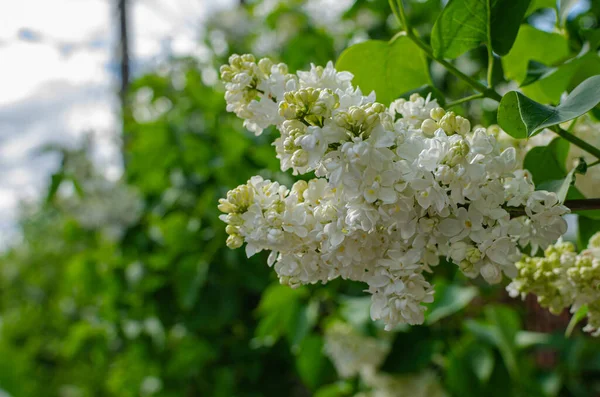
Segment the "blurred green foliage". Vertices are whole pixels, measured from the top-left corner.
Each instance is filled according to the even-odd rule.
[[[294,290],[278,284],[263,254],[247,259],[242,250],[231,251],[224,246],[226,235],[215,204],[229,190],[256,174],[289,182],[291,177],[278,171],[271,132],[255,138],[242,129],[241,121],[225,111],[223,93],[211,79],[211,72],[232,52],[269,52],[295,69],[334,60],[349,42],[363,38],[388,40],[396,29],[386,0],[356,0],[341,17],[339,26],[320,24],[307,14],[303,0],[279,2],[264,15],[259,1],[211,19],[205,44],[213,54],[209,60],[179,59],[135,80],[130,87],[128,110],[123,114],[125,173],[121,181],[100,180],[110,193],[127,185],[139,195],[140,209],[132,221],[115,229],[113,222],[90,225],[74,214],[67,198],[69,194],[84,203],[98,193],[86,183],[95,172],[84,150],[63,150],[63,165],[48,182],[48,201],[24,209],[21,224],[22,240],[0,257],[0,390],[12,396],[153,396],[350,396],[364,387],[357,379],[340,380],[328,358],[323,353],[323,332],[333,319],[345,321],[366,335],[377,335],[380,326],[370,320],[368,303],[359,284],[333,282]],[[600,343],[575,331],[567,340],[560,325],[555,333],[533,332],[540,309],[507,299],[502,288],[466,281],[451,264],[444,263],[435,271],[436,299],[429,309],[425,326],[397,329],[393,334],[393,347],[381,370],[393,374],[411,374],[427,368],[435,370],[450,396],[597,396],[600,392]],[[442,8],[440,0],[407,1],[408,16],[419,32],[428,36]],[[538,44],[519,44],[525,40],[539,41],[538,33],[525,37],[533,27],[522,29],[510,56],[519,59],[503,64],[506,75],[525,76],[527,62],[517,55]],[[571,39],[559,51],[578,51],[584,37],[599,36],[580,23],[581,15],[565,23]],[[451,98],[462,97],[469,87],[444,72],[432,73],[435,85]],[[481,75],[486,55],[476,48],[458,61]],[[470,115],[487,125],[494,121],[494,112],[482,108]],[[585,15],[594,17],[598,27],[599,9],[594,2]],[[545,13],[531,5],[530,21]],[[122,208],[109,198],[103,203],[109,209]],[[92,169],[80,175],[70,170]]]

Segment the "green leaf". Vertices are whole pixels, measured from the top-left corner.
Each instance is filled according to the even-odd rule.
[[[536,186],[536,190],[544,190],[556,193],[560,203],[564,203],[568,192],[574,182],[574,176],[576,169],[574,168],[568,173],[566,177],[558,180],[554,180],[548,181],[542,183],[538,186]]]
[[[529,5],[530,0],[450,0],[437,19],[432,31],[431,44],[436,57],[456,58],[465,52],[479,46],[483,43],[491,47],[493,51],[501,55],[508,54],[517,36],[521,22]]]
[[[318,318],[319,304],[318,300],[311,300],[308,304],[301,307],[298,312],[298,316],[296,320],[295,325],[291,331],[289,339],[290,339],[290,343],[293,349],[298,347],[317,322]]]
[[[459,340],[450,345],[451,349],[446,359],[446,374],[445,378],[446,386],[452,395],[468,397],[477,397],[485,395],[485,385],[489,380],[494,370],[495,364],[495,358],[493,353],[489,347],[468,336],[464,336]]]
[[[255,332],[255,338],[252,342],[253,346],[257,347],[262,346],[272,346],[280,337],[285,336],[292,341],[298,337],[296,329],[300,315],[301,308],[300,301],[307,293],[305,289],[293,289],[287,286],[277,284],[273,284],[264,291],[257,312],[260,317],[260,320]]]
[[[326,374],[325,368],[327,364],[327,361],[322,352],[323,348],[323,340],[321,336],[314,334],[305,338],[300,347],[296,360],[296,367],[301,379],[309,388],[314,390],[321,384],[325,374]]]
[[[556,10],[557,4],[557,0],[532,0],[530,4],[526,13],[526,16],[528,16],[539,9],[546,8],[550,8]]]
[[[426,323],[429,325],[434,323],[445,317],[449,316],[461,310],[469,304],[478,293],[477,288],[472,286],[468,287],[464,287],[452,284],[445,284],[436,284],[435,298],[433,303],[429,307],[427,312]]]
[[[341,381],[335,383],[326,385],[321,387],[315,392],[314,397],[341,397],[348,396],[352,394],[353,388],[351,384],[347,381]]]
[[[519,319],[516,313],[512,310],[506,307],[496,306],[486,308],[485,313],[488,320],[494,327],[497,342],[497,346],[511,375],[516,378],[519,373],[519,363],[517,358],[516,339],[517,332],[520,328]]]
[[[570,337],[574,329],[579,322],[585,318],[588,312],[588,307],[587,305],[583,305],[575,312],[571,318],[569,323],[565,332],[565,337]]]
[[[521,86],[522,92],[530,98],[538,102],[546,104],[555,104],[559,102],[562,96],[565,91],[570,91],[586,79],[597,74],[600,69],[600,58],[595,51],[589,51],[589,46],[586,45],[578,55],[555,67],[547,67],[546,72],[539,76],[539,80],[535,81],[531,84],[526,84],[528,79],[532,80],[536,77],[532,74],[539,73],[541,68],[538,64],[537,71],[535,65],[531,71],[528,69],[528,74]],[[531,66],[536,61],[529,61]]]
[[[51,203],[54,199],[60,185],[64,179],[65,176],[63,172],[58,172],[56,173],[51,175],[51,181],[49,189],[46,198],[46,203]]]
[[[421,49],[408,38],[404,36],[399,36],[390,42],[371,40],[353,45],[341,53],[336,65],[337,69],[351,72],[354,76],[353,83],[361,88],[365,95],[375,90],[377,101],[387,105],[404,93],[431,83],[428,65],[424,54]]]
[[[417,372],[426,368],[430,365],[434,356],[440,353],[443,346],[442,341],[432,335],[431,329],[423,326],[412,326],[405,332],[398,332],[396,337],[393,343],[392,348],[381,368],[382,371],[392,373],[406,373]]]
[[[486,383],[489,379],[491,375],[494,368],[494,356],[492,350],[482,344],[474,344],[468,353],[468,357],[473,371],[477,377],[482,383]]]
[[[556,349],[562,347],[564,340],[563,336],[555,333],[553,334],[546,333],[527,331],[519,331],[516,336],[516,344],[518,348],[523,349],[534,347],[548,347]]]
[[[586,113],[600,102],[600,75],[589,78],[578,86],[556,107],[543,105],[530,99],[517,91],[511,91],[502,98],[498,111],[498,121],[501,127],[509,134],[515,138],[520,139],[533,136],[542,129],[568,121]]]
[[[520,86],[523,87],[533,83],[538,80],[542,79],[557,70],[557,68],[548,66],[534,60],[530,60],[528,64],[526,78],[521,82]]]
[[[552,181],[558,178],[563,178],[567,175],[566,166],[566,162],[570,146],[569,142],[561,138],[555,138],[546,146],[533,147],[526,155],[523,163],[523,167],[531,172],[533,181],[538,186],[548,181]]]
[[[180,307],[185,310],[190,310],[194,305],[201,289],[206,281],[206,277],[210,266],[207,262],[200,260],[195,256],[186,256],[178,263],[175,272],[175,284],[177,299]]]
[[[508,54],[502,58],[506,78],[520,82],[524,81],[526,77],[529,61],[534,60],[546,65],[553,65],[568,57],[570,53],[568,40],[560,34],[541,31],[529,25],[522,25],[513,46]],[[547,51],[550,47],[553,51]]]
[[[560,203],[564,203],[571,189],[576,192],[576,189],[574,188],[575,180],[575,174],[585,174],[587,169],[587,165],[584,159],[580,157],[578,165],[571,169],[564,178],[557,180],[546,181],[542,183],[538,186],[536,186],[536,190],[543,190],[555,192],[557,195]]]
[[[491,19],[490,23],[492,50],[499,55],[505,55],[509,53],[516,39],[522,21],[530,3],[530,0],[492,0]]]

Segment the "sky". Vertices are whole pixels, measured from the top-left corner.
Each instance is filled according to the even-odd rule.
[[[94,158],[112,177],[118,177],[120,171],[118,147],[119,132],[117,91],[118,83],[118,64],[116,60],[117,16],[115,0],[20,0],[0,3],[0,248],[15,238],[15,224],[19,202],[33,200],[43,194],[48,177],[58,166],[58,157],[41,150],[44,146],[55,144],[76,146],[85,134],[91,133],[96,139]],[[134,71],[139,71],[149,68],[170,53],[189,54],[194,52],[203,21],[212,11],[233,6],[240,0],[131,0],[129,26]]]

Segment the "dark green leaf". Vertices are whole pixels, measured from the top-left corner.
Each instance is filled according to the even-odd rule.
[[[314,397],[342,397],[351,395],[353,390],[352,386],[349,382],[345,381],[341,381],[333,384],[329,384],[321,387],[315,392]]]
[[[550,33],[539,30],[529,25],[522,25],[513,46],[508,54],[502,58],[505,74],[507,79],[521,82],[525,80],[527,73],[527,69],[531,59],[546,65],[553,65],[568,57],[570,53],[567,39],[558,33]],[[547,51],[550,47],[553,51]]]
[[[561,138],[555,138],[546,146],[533,147],[526,155],[524,160],[523,167],[531,172],[534,183],[538,186],[545,182],[556,180],[556,178],[563,178],[567,175],[566,166],[566,162],[570,146],[569,142]]]
[[[536,185],[536,190],[544,190],[556,193],[560,203],[564,203],[565,200],[570,189],[574,182],[574,176],[576,169],[574,168],[565,176],[567,177],[557,180],[546,181],[537,186]]]
[[[516,335],[520,328],[520,323],[519,318],[515,311],[507,307],[497,306],[488,306],[485,311],[486,317],[490,323],[494,328],[494,332],[498,348],[510,373],[514,378],[518,378],[519,374],[519,364],[517,356],[516,341]]]
[[[516,344],[518,348],[522,349],[526,349],[532,347],[543,347],[558,348],[562,346],[564,341],[562,335],[554,333],[554,334],[526,331],[519,331],[516,336]]]
[[[483,43],[492,47],[493,51],[501,55],[507,54],[515,41],[521,22],[529,5],[529,0],[450,0],[436,21],[432,31],[431,44],[436,57],[455,58],[467,51],[477,47]]]
[[[437,283],[436,286],[435,298],[433,303],[428,308],[426,320],[426,324],[432,324],[443,318],[451,315],[461,310],[469,304],[478,293],[478,289],[472,286],[468,287],[464,287],[452,284]]]
[[[420,326],[414,326],[409,328],[407,332],[402,332],[398,333],[395,339],[390,353],[381,367],[382,371],[393,373],[407,373],[420,371],[429,366],[435,354],[439,352],[442,348],[441,341],[435,338],[431,333],[429,328]],[[402,360],[397,358],[402,356]]]
[[[194,256],[188,256],[181,260],[177,265],[175,272],[175,284],[178,302],[181,308],[185,310],[189,310],[194,306],[200,290],[205,283],[207,274],[210,265]]]
[[[526,84],[527,79],[534,79],[529,73],[535,73],[535,70],[528,70],[528,75],[523,83],[521,84],[523,93],[535,101],[546,104],[554,104],[558,103],[565,91],[570,91],[586,79],[597,74],[600,69],[600,58],[595,51],[589,51],[589,46],[586,45],[576,57],[572,58],[565,62],[554,67],[548,67],[546,71],[540,76],[538,80],[530,84]]]
[[[428,65],[422,50],[408,38],[404,36],[399,36],[390,42],[371,40],[351,46],[340,55],[336,65],[337,69],[351,72],[354,76],[353,83],[361,88],[365,95],[375,90],[378,102],[388,104],[406,92],[432,83],[428,71]]]
[[[600,75],[587,79],[573,90],[557,107],[543,105],[528,98],[519,92],[512,91],[503,96],[498,112],[498,121],[501,127],[509,134],[515,138],[520,139],[530,137],[545,128],[571,120],[589,111],[600,102]]]
[[[482,344],[474,344],[468,353],[468,357],[473,371],[482,383],[486,383],[489,379],[491,375],[494,368],[494,356],[492,350]]]
[[[308,304],[302,306],[299,310],[295,325],[291,330],[290,341],[292,348],[297,348],[315,325],[318,318],[319,303],[315,300],[311,300]]]
[[[60,172],[56,173],[51,175],[51,181],[49,189],[47,195],[46,199],[46,203],[49,203],[53,201],[60,186],[64,178],[64,173]]]
[[[321,336],[317,335],[310,335],[305,338],[300,347],[296,360],[296,367],[303,382],[311,389],[316,389],[321,383],[324,377],[326,371],[324,371],[327,364],[327,361],[322,352],[323,348],[323,341]]]
[[[543,78],[547,76],[557,69],[554,67],[547,66],[541,63],[534,60],[530,60],[528,64],[526,77],[520,85],[522,87],[526,86],[533,83],[538,80]]]
[[[509,53],[515,41],[522,21],[530,3],[530,0],[491,0],[492,5],[490,26],[491,34],[491,42],[493,51],[500,55],[505,55]]]

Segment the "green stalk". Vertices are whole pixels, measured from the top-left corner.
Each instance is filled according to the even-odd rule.
[[[407,21],[402,0],[397,1],[398,9],[392,8],[396,17],[403,26],[403,29],[407,37],[423,50],[428,57],[444,66],[452,74],[464,81],[474,89],[479,92],[485,97],[500,102],[502,96],[492,89],[487,87],[459,70],[452,64],[442,59],[435,56],[431,47],[418,38],[410,28],[407,23]],[[390,5],[392,4],[392,0],[390,0]]]
[[[454,101],[448,102],[445,106],[446,109],[450,108],[457,105],[474,100],[484,98],[484,95],[481,93],[477,93],[479,94],[474,94]]]
[[[557,124],[550,129],[562,138],[577,146],[583,150],[591,154],[600,160],[600,149],[593,146],[567,131],[561,128]],[[593,165],[597,165],[594,162]]]

